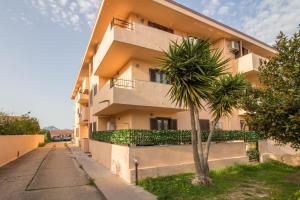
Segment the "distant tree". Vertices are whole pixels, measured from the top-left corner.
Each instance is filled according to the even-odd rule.
[[[300,32],[297,32],[292,36],[290,38],[281,32],[278,37],[275,45],[274,46],[278,53],[276,56],[268,60],[262,61],[259,71],[259,77],[263,87],[261,88],[249,88],[247,97],[242,99],[244,109],[247,113],[246,120],[250,128],[256,130],[261,133],[261,136],[265,138],[270,138],[284,144],[290,143],[295,149],[300,149]]]

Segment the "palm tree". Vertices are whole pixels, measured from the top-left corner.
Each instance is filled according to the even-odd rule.
[[[240,103],[239,99],[244,95],[246,90],[249,86],[249,84],[240,73],[234,76],[230,74],[226,75],[222,76],[217,80],[213,82],[212,89],[212,94],[209,99],[208,102],[213,118],[213,123],[206,144],[205,148],[204,163],[204,177],[208,183],[210,181],[209,174],[208,158],[209,152],[212,136],[215,130],[216,125],[222,117],[230,116],[235,108],[240,108]]]
[[[168,82],[172,83],[172,86],[168,94],[170,95],[170,99],[179,106],[189,108],[191,120],[191,129],[192,139],[193,155],[195,166],[195,170],[196,174],[193,183],[196,184],[204,182],[204,154],[202,150],[202,143],[201,134],[198,134],[198,140],[197,137],[197,129],[200,130],[198,113],[198,109],[204,108],[202,102],[209,100],[211,97],[211,93],[213,86],[213,82],[224,73],[225,67],[229,60],[222,60],[222,52],[218,50],[213,50],[208,40],[203,40],[192,38],[184,38],[181,43],[171,42],[168,51],[164,53],[164,57],[160,59],[162,65],[162,69],[166,74],[166,78]],[[201,148],[198,148],[197,139],[201,146]]]

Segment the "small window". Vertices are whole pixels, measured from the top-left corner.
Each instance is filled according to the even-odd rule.
[[[150,21],[148,21],[148,26],[158,29],[160,29],[160,30],[168,32],[173,34],[174,32],[174,30],[170,28],[164,26]]]
[[[89,123],[89,135],[91,136],[93,131],[92,128],[92,123]]]
[[[89,99],[90,105],[93,105],[93,94],[92,89],[89,94]]]
[[[93,122],[93,126],[92,130],[93,132],[97,131],[97,126],[96,122]]]
[[[161,71],[157,69],[149,69],[150,77],[150,81],[153,82],[168,84],[169,83],[166,79],[166,73]]]
[[[243,47],[242,50],[242,52],[243,56],[248,54],[249,52],[249,50]]]
[[[246,126],[246,121],[244,120],[240,120],[240,128],[241,130],[245,130]]]
[[[94,91],[94,97],[97,93],[97,84],[95,84],[93,89]]]
[[[200,127],[201,131],[209,131],[210,129],[210,123],[208,119],[199,119]]]

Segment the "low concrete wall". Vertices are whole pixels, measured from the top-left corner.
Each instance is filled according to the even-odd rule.
[[[0,167],[18,158],[18,156],[21,156],[37,148],[39,143],[43,143],[44,141],[44,135],[0,135]]]
[[[275,142],[276,141],[270,140],[265,140],[263,141],[259,141],[259,145],[260,159],[261,162],[264,162],[270,159],[277,160],[287,164],[298,166],[300,166],[300,151],[295,151],[289,144],[285,145],[280,145]]]
[[[139,178],[163,176],[189,172],[194,172],[194,166],[192,150],[192,145],[175,145],[135,147],[131,147],[111,144],[90,140],[90,151],[93,158],[117,175],[121,176],[125,180],[131,183],[135,182],[135,170],[134,159],[139,160]],[[249,159],[246,153],[246,143],[242,142],[233,142],[229,143],[212,143],[209,159],[209,164],[212,169],[224,168],[224,167],[232,165],[235,163],[248,163]]]

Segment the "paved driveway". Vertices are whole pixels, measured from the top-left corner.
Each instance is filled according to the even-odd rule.
[[[52,143],[47,147],[38,149],[5,166],[0,169],[0,200],[68,200],[87,199],[89,200],[104,199],[99,191],[93,186],[85,173],[78,165],[76,161],[72,156],[68,149],[64,145],[64,143]]]

